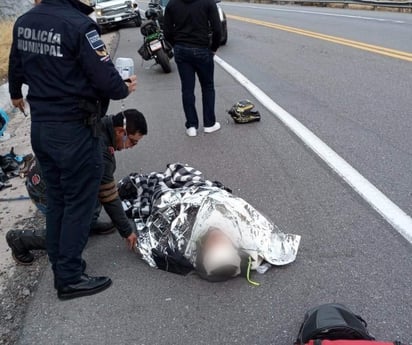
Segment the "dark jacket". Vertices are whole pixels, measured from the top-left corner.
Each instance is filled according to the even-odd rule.
[[[31,109],[32,121],[69,121],[81,119],[88,115],[79,105],[81,99],[86,99],[94,103],[105,98],[116,99],[125,98],[128,94],[128,89],[113,64],[100,37],[100,33],[98,25],[86,15],[90,11],[90,7],[84,6],[77,0],[43,0],[40,5],[36,6],[17,19],[13,31],[13,41],[10,54],[9,73],[9,91],[12,99],[22,98],[21,88],[23,83],[29,85],[28,99]]]
[[[101,185],[106,185],[114,182],[114,173],[116,169],[116,162],[114,154],[116,145],[115,142],[115,136],[113,124],[111,116],[106,116],[102,118],[102,145],[104,169]],[[109,202],[102,202],[103,207],[122,237],[126,238],[133,232],[132,227],[125,213],[119,196],[116,191],[116,198]]]
[[[164,31],[165,37],[172,45],[181,44],[191,47],[208,47],[215,52],[218,48],[220,44],[221,34],[221,25],[215,0],[170,0],[166,7],[164,19]],[[212,38],[210,43],[210,33],[212,33]]]

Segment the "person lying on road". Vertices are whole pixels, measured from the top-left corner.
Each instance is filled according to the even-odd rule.
[[[251,269],[256,269],[262,264],[283,265],[293,262],[296,258],[301,236],[281,232],[279,228],[243,199],[235,196],[219,182],[214,182],[204,179],[201,172],[191,167],[177,163],[168,165],[165,173],[155,172],[145,175],[133,173],[121,180],[117,186],[127,215],[135,221],[138,237],[135,250],[146,263],[153,267],[180,274],[186,274],[194,270],[203,278],[212,281],[222,281],[239,275],[247,277]]]

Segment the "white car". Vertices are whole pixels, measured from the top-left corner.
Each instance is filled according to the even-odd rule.
[[[128,0],[129,1],[119,0],[95,0],[95,10],[97,22],[102,28],[106,28],[112,26],[114,26],[132,21],[138,26],[142,25],[141,24],[141,18],[139,10],[136,1]]]

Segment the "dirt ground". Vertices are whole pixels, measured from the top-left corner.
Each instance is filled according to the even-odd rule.
[[[20,325],[28,302],[36,289],[38,278],[46,265],[47,260],[45,254],[40,252],[35,255],[41,259],[31,266],[18,266],[14,262],[5,239],[6,232],[11,229],[35,229],[44,228],[45,220],[37,211],[33,203],[28,199],[23,177],[13,177],[7,181],[11,186],[0,191],[0,295],[1,299],[0,310],[0,344],[13,344],[17,338]],[[16,155],[25,155],[32,152],[30,142],[30,120],[18,111],[8,115],[11,119],[6,130],[11,136],[9,140],[0,141],[0,154],[5,155],[13,148]]]
[[[26,218],[31,218],[35,216],[35,206],[27,198],[27,194],[23,178],[17,177],[13,177],[6,182],[12,186],[0,190],[0,279],[0,294],[3,289],[4,278],[8,275],[7,273],[14,265],[6,242],[4,236],[8,230],[14,228],[19,229],[19,225],[24,226],[23,220]],[[9,116],[11,119],[5,132],[11,135],[10,139],[5,141],[0,141],[0,155],[6,155],[13,148],[16,155],[25,155],[32,152],[31,148],[29,135],[30,131],[30,118],[27,118],[17,110]]]
[[[35,263],[30,266],[17,265],[12,258],[10,250],[5,239],[6,232],[11,229],[40,229],[45,227],[45,219],[36,209],[34,205],[27,197],[24,178],[14,177],[8,181],[11,187],[0,189],[0,313],[0,345],[14,345],[18,339],[24,319],[25,312],[35,292],[42,273],[48,266],[47,253],[39,251],[35,253],[36,257]],[[23,156],[32,152],[30,141],[30,116],[26,117],[19,111],[15,110],[8,113],[10,120],[6,132],[10,134],[10,139],[0,142],[0,155],[7,155],[13,146],[15,154]],[[118,33],[108,33],[102,36],[112,57],[117,45],[118,39]]]

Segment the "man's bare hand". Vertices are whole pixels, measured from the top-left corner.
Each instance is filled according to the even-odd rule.
[[[130,93],[135,91],[137,87],[137,76],[135,75],[133,75],[129,77],[130,82],[128,81],[127,80],[126,84],[128,88],[129,92],[130,95]]]
[[[13,106],[17,108],[22,112],[24,113],[25,106],[25,102],[24,102],[23,98],[18,98],[20,99],[11,99],[12,103]]]
[[[134,233],[132,233],[132,234],[128,236],[126,240],[128,249],[132,250],[135,246],[137,242],[137,235]]]

